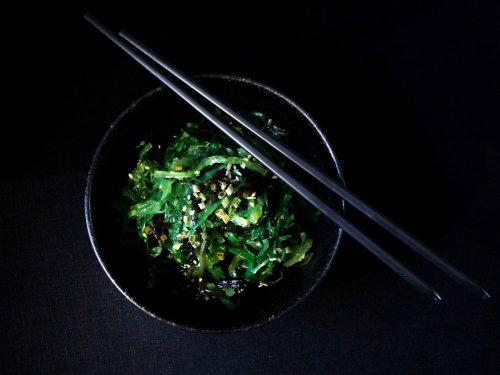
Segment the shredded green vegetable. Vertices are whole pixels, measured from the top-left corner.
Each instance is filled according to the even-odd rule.
[[[168,262],[183,274],[195,298],[207,300],[217,298],[229,308],[238,307],[238,298],[248,287],[266,287],[282,280],[284,269],[298,264],[308,257],[313,242],[296,224],[291,190],[268,171],[243,149],[236,146],[222,135],[210,132],[201,124],[189,123],[165,150],[143,142],[136,168],[129,175],[129,181],[124,191],[128,225],[134,236],[139,236],[152,266],[150,270],[152,282],[156,271]],[[284,134],[265,115],[253,111],[252,116],[266,124],[278,136]]]

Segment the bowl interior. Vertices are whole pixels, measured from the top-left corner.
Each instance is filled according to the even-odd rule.
[[[231,312],[217,301],[211,302],[195,302],[173,292],[168,283],[176,283],[175,274],[160,287],[147,289],[144,261],[140,249],[124,246],[119,242],[122,230],[118,212],[113,206],[120,198],[129,173],[137,162],[137,145],[143,140],[166,145],[179,130],[189,121],[199,121],[202,117],[168,89],[161,87],[147,94],[127,109],[112,125],[104,137],[95,155],[89,176],[86,195],[86,216],[89,233],[95,251],[106,273],[125,296],[146,312],[169,323],[193,329],[210,330],[243,330],[260,325],[277,317],[297,304],[313,289],[328,270],[339,244],[341,229],[324,217],[309,225],[307,231],[314,240],[313,255],[310,261],[305,265],[288,269],[283,280],[273,286],[248,293],[239,309]],[[246,79],[224,76],[202,76],[199,81],[227,103],[239,110],[245,111],[258,110],[269,116],[289,134],[283,141],[331,175],[342,181],[342,175],[337,160],[318,127],[303,111],[285,97],[270,88]],[[341,200],[331,197],[329,203],[341,210],[344,204]]]

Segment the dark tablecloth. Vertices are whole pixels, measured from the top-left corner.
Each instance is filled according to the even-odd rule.
[[[80,12],[70,13],[57,22],[58,31],[42,30],[29,36],[33,52],[44,41],[44,53],[36,55],[43,69],[30,68],[42,81],[22,97],[31,104],[18,111],[18,121],[5,128],[0,191],[0,323],[0,368],[2,373],[108,374],[290,374],[294,373],[343,374],[491,374],[500,372],[499,354],[500,178],[500,95],[498,6],[493,2],[441,5],[382,2],[363,4],[344,1],[328,6],[274,10],[249,5],[241,10],[185,9],[167,12],[135,12],[134,8],[111,13],[96,9],[95,14],[114,27],[125,26],[189,73],[220,72],[244,75],[277,87],[303,105],[326,131],[344,169],[348,187],[385,212],[490,291],[494,298],[487,302],[461,289],[411,255],[402,256],[418,273],[442,289],[445,300],[438,304],[416,293],[346,236],[330,273],[318,289],[292,312],[261,328],[238,334],[212,334],[188,332],[155,320],[132,305],[115,289],[100,267],[88,240],[83,214],[84,187],[91,156],[108,125],[129,103],[158,84],[82,20]],[[378,236],[351,208],[347,215]],[[399,244],[388,242],[395,253],[407,253]]]

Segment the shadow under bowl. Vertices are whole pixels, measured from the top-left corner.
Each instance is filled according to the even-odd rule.
[[[236,311],[230,311],[219,302],[196,302],[176,293],[166,285],[159,288],[147,288],[147,275],[143,253],[138,249],[122,245],[120,241],[122,230],[118,213],[114,205],[120,198],[130,172],[137,163],[137,145],[144,140],[168,145],[172,139],[189,121],[198,122],[202,117],[172,92],[164,87],[160,87],[143,96],[123,112],[107,131],[94,155],[88,177],[85,195],[85,215],[89,236],[96,255],[106,274],[123,295],[142,310],[154,317],[173,325],[193,330],[224,332],[245,330],[260,326],[284,314],[303,300],[318,284],[327,272],[338,249],[342,232],[339,227],[323,216],[307,229],[307,234],[314,240],[313,255],[307,264],[287,269],[282,281],[272,286],[247,293],[241,306]],[[284,95],[265,85],[240,77],[216,75],[206,75],[199,78],[199,82],[228,104],[241,111],[257,110],[266,114],[289,133],[284,142],[337,180],[343,183],[342,171],[335,155],[324,134],[307,113]],[[330,197],[328,202],[341,212],[345,204],[340,198]]]

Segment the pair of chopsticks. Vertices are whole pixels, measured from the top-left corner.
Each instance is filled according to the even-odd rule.
[[[478,293],[485,299],[491,298],[488,292],[460,271],[433,253],[430,249],[389,220],[377,211],[292,150],[273,138],[263,130],[257,127],[204,89],[193,80],[155,53],[129,34],[123,31],[117,34],[112,31],[91,15],[87,14],[83,17],[147,70],[178,95],[236,143],[247,151],[306,200],[320,211],[389,267],[393,271],[418,290],[438,301],[442,299],[441,295],[428,283],[417,276],[351,223],[303,185],[257,148],[241,134],[223,122],[202,104],[202,102],[164,73],[169,73],[202,97],[210,102],[257,137],[279,152],[288,159],[383,228],[429,262],[460,284],[473,292]]]

